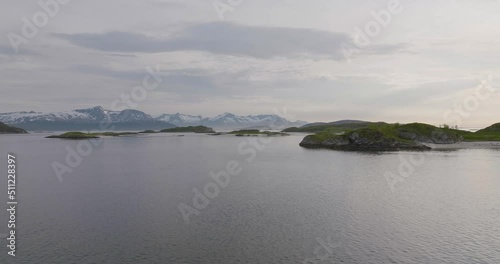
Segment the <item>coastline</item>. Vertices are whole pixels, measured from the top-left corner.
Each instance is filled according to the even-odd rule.
[[[442,144],[422,143],[425,145],[432,148],[433,151],[440,150],[451,150],[472,149],[496,149],[500,150],[500,142],[498,141],[484,141],[470,142],[464,141],[462,142],[450,144]]]

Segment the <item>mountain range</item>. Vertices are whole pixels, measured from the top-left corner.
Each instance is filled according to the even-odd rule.
[[[138,110],[128,109],[120,111],[111,111],[97,106],[91,108],[74,110],[65,112],[52,112],[48,113],[34,112],[22,112],[0,113],[0,122],[28,130],[33,131],[103,130],[131,130],[164,129],[179,126],[191,126],[202,125],[218,129],[235,129],[248,128],[279,129],[292,126],[301,126],[308,123],[303,121],[292,122],[277,115],[268,115],[240,116],[229,113],[225,113],[214,117],[207,117],[187,115],[178,113],[174,114],[164,114],[154,117]],[[101,129],[103,123],[109,128]]]

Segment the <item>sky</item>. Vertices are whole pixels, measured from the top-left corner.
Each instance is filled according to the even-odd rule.
[[[41,0],[42,5],[35,1],[10,1],[0,12],[0,112],[29,111],[64,111],[100,105],[107,109],[116,108],[112,103],[140,87],[152,68],[161,82],[135,102],[134,108],[153,115],[177,112],[194,115],[213,116],[226,112],[242,115],[273,113],[278,109],[286,109],[286,118],[311,122],[347,119],[395,122],[420,122],[477,127],[499,122],[500,79],[500,0],[358,0],[282,0],[276,1],[252,0]]]

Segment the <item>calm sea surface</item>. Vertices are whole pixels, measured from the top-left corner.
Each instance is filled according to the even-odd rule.
[[[256,138],[198,135],[144,135],[136,137],[107,138],[59,181],[52,167],[53,162],[64,164],[69,148],[76,149],[79,141],[45,139],[46,134],[0,135],[0,195],[3,208],[0,212],[0,234],[7,231],[6,165],[8,152],[16,154],[18,162],[18,184],[17,246],[15,259],[7,255],[6,239],[1,241],[0,263],[70,264],[75,263],[314,263],[411,263],[500,264],[500,151],[493,149],[476,149],[426,153],[362,153],[304,149],[298,146],[304,135],[275,138],[270,142],[259,142]],[[228,164],[234,169],[226,188],[218,187],[218,194],[210,172],[225,171]],[[400,175],[399,168],[405,177],[390,189],[384,174]],[[194,189],[204,192],[204,186],[213,198],[199,199],[193,205]],[[191,209],[188,225],[179,209],[180,203]]]

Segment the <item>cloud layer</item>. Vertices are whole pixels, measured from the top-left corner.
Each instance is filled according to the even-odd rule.
[[[351,43],[351,39],[348,34],[301,28],[267,27],[246,26],[240,24],[221,22],[213,22],[189,26],[184,29],[165,38],[148,37],[142,34],[123,32],[111,32],[100,34],[55,34],[55,36],[62,38],[76,45],[86,48],[110,52],[136,52],[151,53],[181,51],[202,51],[217,54],[237,56],[246,56],[265,59],[277,57],[289,57],[312,56],[339,58],[341,54],[341,43]]]

